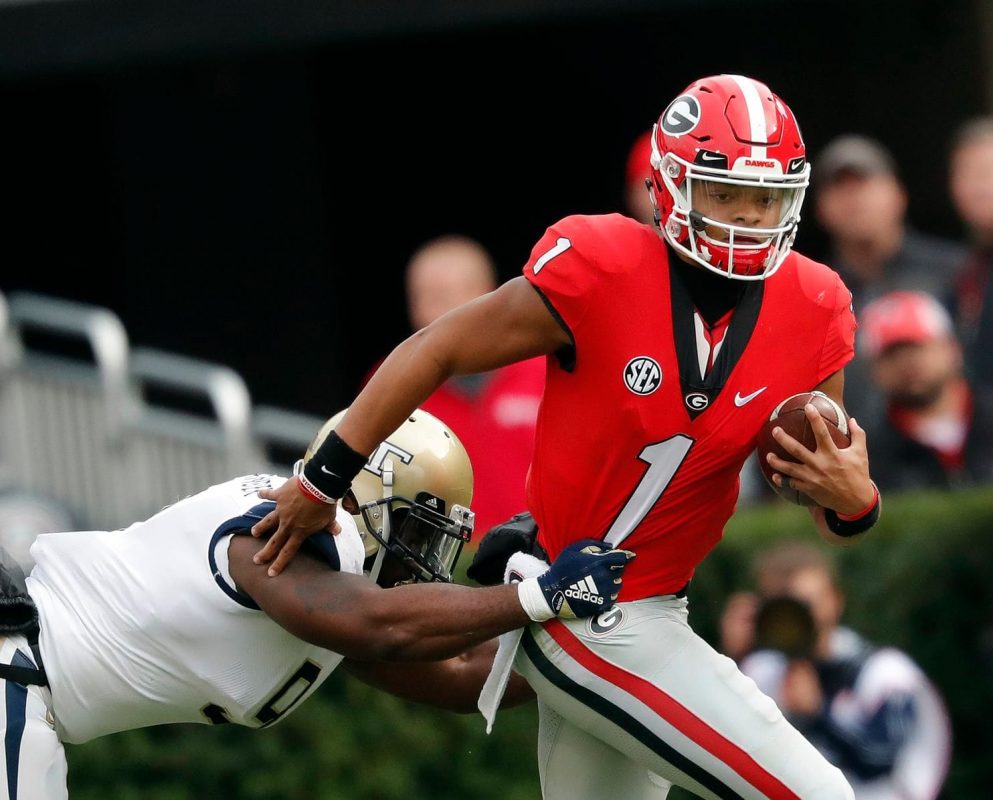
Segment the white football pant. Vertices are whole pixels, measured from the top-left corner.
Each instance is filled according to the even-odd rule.
[[[63,746],[54,728],[54,718],[51,713],[51,696],[47,687],[25,686],[12,681],[0,680],[0,730],[4,739],[0,748],[0,800],[67,800],[67,764]],[[0,637],[0,663],[32,668],[36,666],[26,639],[21,636]]]
[[[540,703],[539,768],[544,800],[659,800],[666,797],[669,783],[681,786],[708,800],[853,800],[853,791],[845,779],[783,716],[781,712],[730,659],[716,652],[688,626],[686,600],[669,595],[620,604],[591,620],[553,620],[526,628],[514,665],[536,691]]]

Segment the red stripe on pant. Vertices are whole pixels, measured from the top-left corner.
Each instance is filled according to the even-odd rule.
[[[651,682],[608,662],[590,650],[559,620],[550,620],[543,625],[544,629],[568,655],[590,672],[618,687],[650,708],[660,717],[717,758],[726,764],[751,785],[769,797],[784,800],[801,800],[798,796],[773,775],[766,770],[747,753],[704,722],[692,712]]]

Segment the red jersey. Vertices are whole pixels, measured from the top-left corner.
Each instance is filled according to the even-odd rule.
[[[850,292],[833,270],[793,252],[767,280],[746,283],[727,328],[717,343],[705,332],[685,286],[670,270],[668,248],[653,229],[620,215],[567,217],[549,228],[535,247],[523,273],[570,333],[575,347],[549,357],[527,490],[528,504],[539,526],[539,540],[552,559],[570,542],[587,537],[600,538],[638,553],[626,570],[621,600],[675,592],[689,581],[696,567],[719,540],[736,504],[739,473],[772,409],[787,396],[812,389],[852,359],[855,327]]]

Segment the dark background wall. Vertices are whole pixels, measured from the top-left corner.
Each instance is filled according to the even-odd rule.
[[[621,3],[612,11],[588,4],[548,4],[544,15],[490,4],[486,14],[469,19],[446,16],[444,4],[432,4],[426,18],[361,17],[362,25],[333,24],[226,37],[204,33],[225,27],[205,9],[202,26],[191,24],[187,47],[182,30],[106,33],[79,4],[72,7],[91,46],[72,37],[64,12],[46,40],[42,7],[0,13],[0,39],[10,45],[0,63],[4,204],[0,292],[29,289],[108,306],[121,316],[134,344],[152,345],[228,364],[243,374],[256,401],[325,414],[348,403],[366,369],[408,333],[400,278],[407,256],[426,238],[455,230],[477,237],[496,255],[503,279],[515,276],[544,228],[562,215],[619,210],[627,146],[686,84],[705,73],[740,72],[765,80],[794,108],[812,155],[836,133],[857,131],[880,137],[894,150],[911,193],[911,219],[927,231],[959,237],[945,187],[947,137],[958,122],[986,109],[985,51],[972,0],[794,3]],[[824,244],[808,206],[797,249],[821,256]]]

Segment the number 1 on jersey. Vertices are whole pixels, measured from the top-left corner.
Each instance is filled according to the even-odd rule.
[[[537,260],[533,267],[533,272],[536,276],[540,271],[548,262],[570,249],[572,245],[571,241],[565,237],[559,237],[555,245]]]
[[[605,542],[616,548],[635,530],[659,499],[685,459],[694,441],[686,435],[678,434],[668,439],[644,447],[637,458],[649,464],[649,466],[605,536]]]

